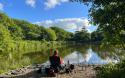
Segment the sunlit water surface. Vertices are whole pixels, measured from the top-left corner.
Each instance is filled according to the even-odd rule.
[[[115,50],[114,48],[107,46],[109,47],[101,48],[100,49],[100,45],[79,45],[81,46],[75,45],[77,46],[74,46],[58,48],[59,51],[59,55],[63,58],[64,62],[64,63],[68,63],[68,60],[70,64],[100,64],[117,63],[120,59],[124,59],[125,53],[125,52],[122,52],[116,48]],[[46,49],[40,52],[34,52],[26,53],[20,52],[0,53],[0,72],[6,71],[18,68],[25,66],[39,64],[49,64],[48,60],[50,55],[50,50],[46,50]]]

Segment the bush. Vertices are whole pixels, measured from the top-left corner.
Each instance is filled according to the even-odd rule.
[[[112,64],[104,65],[102,68],[102,70],[100,70],[96,73],[98,73],[97,76],[99,78],[125,78],[125,61],[121,61],[123,62],[119,62],[118,64]]]

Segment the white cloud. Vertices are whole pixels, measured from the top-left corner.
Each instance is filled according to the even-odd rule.
[[[70,0],[61,0],[61,2],[68,2]]]
[[[36,1],[37,0],[26,0],[26,4],[32,7],[35,7]]]
[[[47,0],[44,4],[46,9],[54,8],[56,6],[61,4],[62,3],[70,1],[68,0]]]
[[[35,23],[41,26],[43,26],[47,28],[52,26],[56,26],[64,29],[69,31],[70,30],[76,31],[77,30],[81,30],[84,26],[86,29],[90,27],[89,21],[85,18],[64,18],[66,19],[62,19],[48,20],[43,21],[39,22],[37,22]]]
[[[0,10],[3,10],[4,8],[4,6],[1,2],[0,4]]]
[[[47,20],[40,22],[38,22],[34,23],[37,24],[41,26],[43,26],[47,28],[51,27],[53,25],[53,21],[51,20]]]

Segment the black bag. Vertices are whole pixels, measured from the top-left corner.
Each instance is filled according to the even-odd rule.
[[[37,73],[42,73],[41,69],[40,67],[37,71]]]
[[[71,71],[72,70],[76,68],[75,67],[72,63],[70,66]]]
[[[56,75],[54,71],[54,68],[53,70],[50,66],[50,68],[45,68],[45,72],[48,77],[55,77]]]

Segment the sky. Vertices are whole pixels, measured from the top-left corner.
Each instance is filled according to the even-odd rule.
[[[39,24],[37,25],[43,26],[47,28],[52,26],[56,26],[65,29],[65,30],[73,32],[77,30],[81,30],[84,26],[89,32],[95,31],[97,27],[90,24],[88,20],[88,12],[89,6],[87,6],[83,4],[71,2],[68,1],[70,0],[0,0],[0,11],[4,12],[5,13],[12,18],[14,18],[28,21],[34,24]]]

